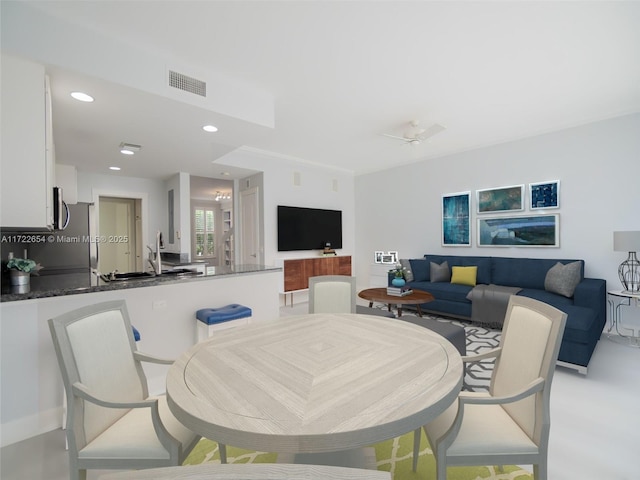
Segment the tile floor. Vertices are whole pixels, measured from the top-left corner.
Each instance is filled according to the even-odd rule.
[[[640,349],[616,344],[604,337],[599,343],[592,359],[587,377],[559,367],[555,373],[552,391],[552,426],[549,451],[549,480],[635,480],[640,478],[640,467],[637,460],[640,446]],[[60,429],[0,449],[0,479],[5,480],[67,480],[69,476],[65,447],[64,434]],[[292,308],[288,306],[281,309],[282,316],[307,312],[307,303],[299,303]],[[88,480],[96,480],[105,471],[89,471]]]

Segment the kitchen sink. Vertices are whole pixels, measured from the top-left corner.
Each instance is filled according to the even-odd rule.
[[[176,269],[172,269],[162,270],[162,275],[196,275],[199,273],[198,272],[184,268],[174,268]]]
[[[126,273],[102,274],[101,277],[102,279],[108,282],[119,281],[135,280],[152,279],[155,277],[155,274],[151,272],[124,272]]]
[[[109,282],[134,281],[143,280],[149,280],[159,277],[153,272],[124,272],[126,273],[103,274],[101,276],[102,280]],[[162,270],[160,277],[165,276],[183,276],[196,275],[199,273],[188,269],[180,268],[168,269]]]

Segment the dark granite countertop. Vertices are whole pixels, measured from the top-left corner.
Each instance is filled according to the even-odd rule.
[[[214,271],[210,271],[205,274],[197,274],[181,276],[171,275],[161,275],[140,279],[112,282],[105,282],[89,272],[63,273],[45,275],[31,276],[29,290],[28,292],[20,293],[17,287],[12,287],[3,276],[2,291],[0,302],[6,302],[89,293],[135,288],[141,288],[167,284],[209,280],[229,275],[237,275],[281,270],[281,267],[258,265],[236,265],[232,266],[215,267]]]

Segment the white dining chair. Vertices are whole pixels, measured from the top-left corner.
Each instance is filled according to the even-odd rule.
[[[547,480],[547,455],[550,424],[550,395],[552,379],[565,326],[567,314],[549,305],[533,299],[519,296],[511,296],[506,313],[500,344],[497,348],[471,357],[462,357],[465,362],[495,357],[495,363],[488,392],[461,392],[457,400],[444,412],[433,421],[423,427],[436,459],[437,480],[446,480],[447,466],[481,465],[533,464],[534,480]],[[416,470],[420,443],[420,428],[415,431],[413,462],[413,469]]]
[[[180,465],[201,437],[184,426],[170,413],[165,396],[150,397],[141,361],[170,364],[174,361],[156,358],[137,351],[133,331],[124,301],[111,301],[84,307],[50,319],[49,325],[67,397],[67,434],[71,480],[85,480],[87,469],[136,469]]]
[[[319,276],[309,277],[309,313],[356,313],[356,278],[351,276],[341,275],[325,275]]]

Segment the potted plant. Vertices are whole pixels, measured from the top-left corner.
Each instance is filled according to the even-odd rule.
[[[400,287],[405,285],[404,272],[404,268],[398,263],[394,268],[388,272],[393,276],[391,283],[395,286]]]
[[[11,258],[7,264],[10,274],[11,285],[25,285],[29,284],[30,276],[32,273],[36,274],[42,267],[34,261],[30,259]]]

